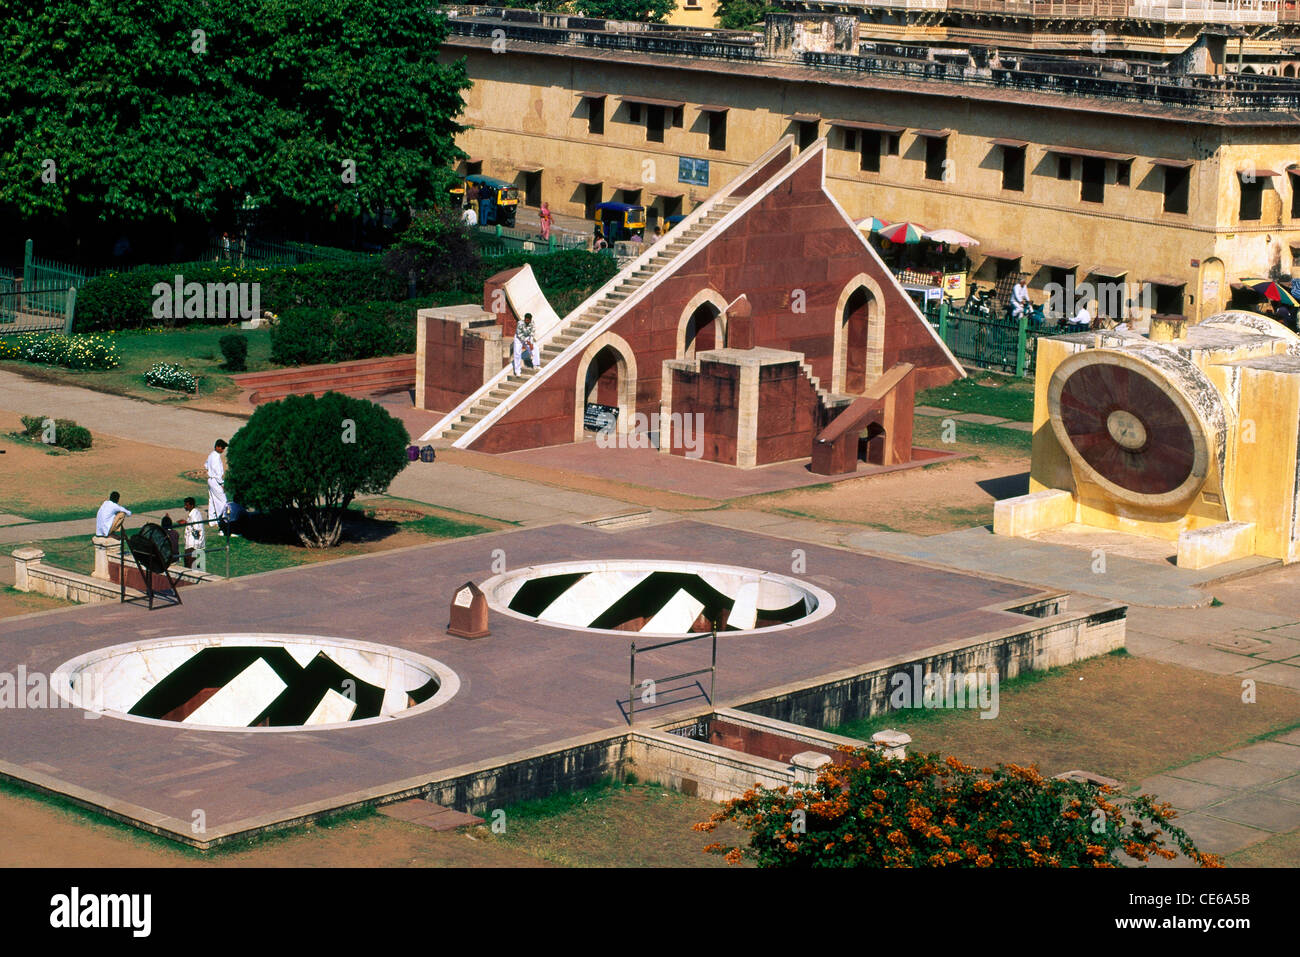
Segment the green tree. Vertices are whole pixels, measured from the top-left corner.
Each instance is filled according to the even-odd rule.
[[[584,16],[607,19],[657,22],[662,21],[676,6],[675,0],[574,0],[574,8]]]
[[[743,29],[762,22],[767,12],[780,12],[779,8],[771,6],[758,0],[721,0],[716,15],[719,25],[725,29]]]
[[[227,484],[232,501],[264,511],[287,510],[291,525],[304,545],[317,548],[332,547],[341,540],[343,514],[358,493],[382,493],[407,463],[406,449],[411,440],[403,423],[374,402],[327,391],[322,397],[294,396],[260,406],[229,442]]]
[[[731,864],[750,856],[760,867],[1120,867],[1120,853],[1138,861],[1178,856],[1164,841],[1167,836],[1181,852],[1204,866],[1220,866],[1216,856],[1199,853],[1184,831],[1171,823],[1174,811],[1147,795],[1119,799],[1112,788],[1041,777],[1036,768],[1007,765],[984,769],[967,766],[954,758],[912,753],[901,759],[887,759],[874,749],[843,749],[835,762],[823,769],[814,785],[798,789],[756,787],[728,803],[695,829],[709,832],[721,821],[733,821],[751,832],[748,849],[711,845],[705,850],[725,854]]]
[[[215,218],[231,212],[250,194],[272,213],[330,218],[428,204],[444,191],[443,172],[460,154],[453,143],[467,79],[463,61],[442,65],[438,48],[446,33],[445,19],[428,0],[234,0],[194,3],[189,0],[52,0],[33,6],[0,0],[4,29],[0,39],[0,143],[0,210],[24,217],[56,217],[67,223],[175,221],[185,217]]]
[[[447,207],[439,208],[417,215],[384,258],[384,266],[398,276],[406,277],[413,271],[420,286],[426,290],[460,285],[468,276],[476,280],[480,264],[479,246],[471,231],[455,210]]]

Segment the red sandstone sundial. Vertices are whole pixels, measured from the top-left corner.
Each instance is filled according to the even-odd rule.
[[[1083,476],[1119,499],[1136,505],[1159,506],[1181,501],[1199,489],[1207,477],[1209,461],[1208,428],[1188,400],[1186,377],[1159,367],[1141,357],[1117,350],[1096,349],[1076,354],[1062,362],[1053,375],[1048,392],[1051,425],[1068,456]]]

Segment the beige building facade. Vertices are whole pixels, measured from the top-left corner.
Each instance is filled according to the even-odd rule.
[[[851,215],[960,230],[980,241],[971,252],[977,282],[1024,271],[1041,299],[1056,287],[1106,284],[1122,293],[1118,319],[1153,312],[1205,317],[1229,305],[1233,283],[1246,276],[1300,273],[1300,146],[1300,116],[1290,112],[1243,111],[1226,97],[1185,106],[860,73],[776,59],[664,55],[541,42],[532,30],[493,52],[490,38],[453,32],[443,47],[444,58],[465,57],[473,86],[468,92],[459,146],[470,156],[465,168],[519,183],[530,206],[547,200],[555,211],[589,218],[596,203],[612,200],[645,204],[651,221],[689,212],[781,136],[793,132],[804,147],[824,136],[828,146],[827,187]]]

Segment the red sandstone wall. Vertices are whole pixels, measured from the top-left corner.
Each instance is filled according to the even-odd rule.
[[[819,398],[812,384],[796,363],[763,367],[760,371],[757,447],[757,464],[762,465],[809,457],[814,436],[820,431],[822,418]]]
[[[752,304],[755,345],[801,352],[821,382],[828,386],[832,380],[833,346],[839,299],[849,281],[861,272],[873,277],[884,292],[884,302],[874,306],[885,314],[884,369],[902,360],[915,364],[917,390],[951,382],[958,374],[904,293],[893,288],[892,279],[863,246],[854,226],[843,218],[821,188],[821,162],[816,155],[731,228],[685,262],[651,296],[619,320],[612,329],[635,351],[637,371],[636,408],[647,415],[659,410],[663,361],[676,358],[677,327],[685,306],[701,289],[713,287],[728,303],[744,293]],[[572,442],[577,355],[569,360],[563,373],[548,380],[472,445],[478,451],[495,452]],[[805,313],[791,311],[795,289],[803,289]]]
[[[426,321],[425,357],[426,369],[423,407],[432,411],[449,412],[483,385],[484,340],[475,335],[465,336],[461,324],[445,320],[431,319]]]
[[[700,374],[677,370],[673,371],[672,407],[670,411],[682,415],[702,414],[704,430],[702,437],[692,436],[692,442],[698,442],[703,460],[735,465],[737,458],[739,367],[702,361]],[[677,440],[671,453],[685,456],[687,449]]]

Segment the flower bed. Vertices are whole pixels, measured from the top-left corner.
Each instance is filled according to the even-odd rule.
[[[110,336],[99,334],[65,336],[61,334],[43,335],[28,333],[0,342],[0,359],[18,359],[30,362],[60,366],[71,369],[104,370],[115,368],[119,363],[116,345]]]
[[[193,374],[174,364],[158,362],[154,364],[144,375],[146,384],[159,388],[192,394],[197,391],[197,380]]]

